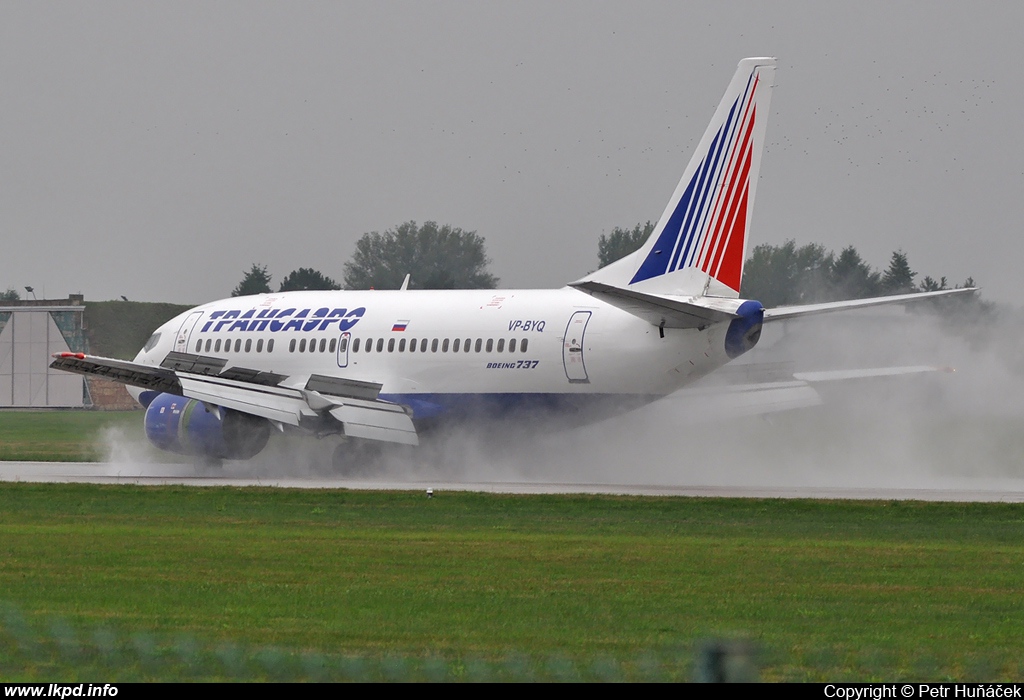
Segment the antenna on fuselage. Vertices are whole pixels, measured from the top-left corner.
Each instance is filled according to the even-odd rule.
[[[400,288],[400,291],[407,291],[411,276],[411,273],[407,273],[403,282]]]

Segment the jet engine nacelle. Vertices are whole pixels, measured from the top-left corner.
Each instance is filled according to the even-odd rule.
[[[731,322],[725,338],[725,349],[729,359],[734,359],[752,349],[757,343],[760,337],[764,318],[764,309],[760,302],[754,301],[744,301],[736,311],[738,317]]]
[[[144,421],[147,438],[160,449],[180,454],[215,459],[243,460],[251,458],[263,450],[269,440],[270,424],[266,419],[227,409],[209,406],[199,401],[161,392],[147,407]]]

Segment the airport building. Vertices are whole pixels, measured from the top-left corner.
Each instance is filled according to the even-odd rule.
[[[85,307],[82,295],[71,295],[65,300],[25,300],[3,303],[0,307],[0,408],[42,408],[46,407],[77,408],[91,405],[89,390],[84,377],[49,369],[51,354],[59,352],[87,352],[84,322]]]

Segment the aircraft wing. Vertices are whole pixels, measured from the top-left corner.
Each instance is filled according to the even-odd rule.
[[[965,288],[906,294],[872,298],[820,303],[807,305],[774,308],[764,310],[764,322],[789,319],[799,317],[858,308],[864,308],[882,305],[900,303],[975,292],[978,288],[970,287]]]
[[[121,360],[88,356],[82,353],[61,352],[55,355],[49,367],[79,374],[95,376],[144,389],[170,393],[180,393],[180,386],[173,371],[162,368]]]
[[[403,406],[378,399],[381,384],[321,375],[293,377],[239,367],[224,369],[226,359],[173,352],[158,366],[68,352],[55,354],[50,367],[85,375],[97,376],[144,389],[175,394],[216,406],[266,418],[279,426],[287,425],[320,430],[334,423],[346,436],[412,445],[419,443],[411,417]]]

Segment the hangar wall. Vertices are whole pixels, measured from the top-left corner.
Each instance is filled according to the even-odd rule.
[[[74,296],[61,305],[50,302],[21,302],[14,305],[0,306],[0,407],[83,407],[86,403],[86,389],[83,377],[49,369],[50,356],[57,352],[86,352],[83,324],[85,307]]]

